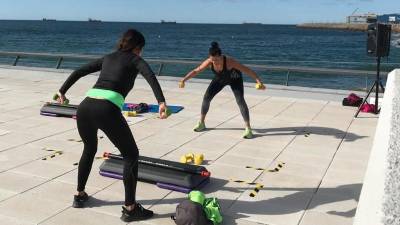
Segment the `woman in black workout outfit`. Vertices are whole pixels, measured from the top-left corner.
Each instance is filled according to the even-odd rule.
[[[242,73],[247,74],[254,79],[257,83],[256,85],[257,89],[265,89],[265,87],[260,79],[254,71],[238,62],[234,58],[224,56],[217,42],[212,42],[209,51],[209,57],[199,66],[187,74],[180,82],[180,87],[183,88],[186,81],[194,77],[206,68],[211,67],[211,69],[215,75],[204,95],[201,111],[201,115],[200,120],[194,129],[194,131],[199,132],[206,129],[205,122],[205,118],[209,108],[211,100],[227,85],[230,85],[235,97],[246,126],[243,138],[252,138],[253,136],[250,124],[249,110],[244,98],[244,91]]]
[[[84,207],[84,203],[88,200],[88,196],[85,190],[86,183],[90,172],[97,149],[97,133],[98,129],[102,130],[110,140],[120,151],[124,159],[123,181],[125,189],[125,206],[123,206],[121,219],[126,222],[140,220],[149,218],[153,215],[152,211],[143,208],[135,199],[138,173],[138,160],[139,152],[133,136],[129,127],[121,112],[122,107],[124,103],[124,99],[133,87],[138,73],[142,74],[150,85],[156,97],[159,104],[160,118],[165,118],[166,103],[160,86],[155,75],[148,64],[140,56],[145,43],[144,36],[137,30],[131,29],[125,32],[118,45],[118,50],[86,65],[74,71],[68,78],[58,92],[58,101],[63,104],[66,99],[65,94],[70,87],[79,79],[84,76],[94,72],[101,71],[98,79],[95,85],[87,92],[87,96],[81,103],[78,108],[77,115],[77,125],[79,133],[83,141],[84,147],[78,169],[78,181],[77,194],[74,196],[73,207],[79,208]]]

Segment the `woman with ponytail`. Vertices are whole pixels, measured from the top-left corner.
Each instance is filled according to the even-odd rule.
[[[235,97],[245,123],[245,131],[242,138],[252,138],[253,136],[250,124],[249,110],[244,98],[244,91],[242,73],[244,73],[250,76],[256,81],[258,89],[266,89],[259,77],[254,71],[238,62],[233,58],[222,55],[222,52],[217,42],[212,42],[209,51],[209,57],[199,66],[187,74],[180,82],[179,86],[183,88],[186,81],[194,77],[207,68],[210,68],[215,75],[210,84],[204,96],[201,109],[201,115],[200,120],[193,130],[196,132],[200,132],[206,129],[205,122],[205,118],[210,106],[211,101],[226,85],[230,85]]]
[[[70,87],[79,79],[84,76],[94,72],[101,71],[97,81],[93,87],[87,92],[87,96],[80,104],[77,111],[77,123],[78,131],[82,139],[84,146],[83,152],[78,167],[78,178],[77,193],[74,197],[72,206],[76,208],[83,208],[89,197],[85,191],[85,188],[97,149],[97,133],[98,129],[102,130],[110,140],[120,151],[124,159],[123,182],[125,190],[125,206],[123,206],[121,220],[128,222],[147,219],[153,216],[153,212],[143,208],[140,204],[136,202],[136,189],[138,174],[138,160],[139,154],[138,149],[131,131],[125,119],[121,113],[125,98],[133,87],[138,73],[142,74],[150,85],[159,104],[159,108],[160,118],[164,119],[166,107],[165,99],[163,93],[155,75],[148,64],[141,57],[142,50],[145,44],[144,36],[138,30],[130,29],[124,33],[117,46],[117,50],[74,71],[68,78],[58,92],[58,101],[63,104],[66,100],[65,94]]]

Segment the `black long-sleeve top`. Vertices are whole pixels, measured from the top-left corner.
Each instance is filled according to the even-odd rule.
[[[120,94],[125,98],[133,87],[138,73],[142,74],[151,87],[158,102],[165,102],[162,90],[158,81],[154,73],[148,64],[139,56],[131,52],[125,51],[116,51],[99,59],[82,66],[71,74],[59,90],[61,94],[65,94],[70,87],[79,79],[84,76],[101,70],[99,77],[93,88],[111,90]]]

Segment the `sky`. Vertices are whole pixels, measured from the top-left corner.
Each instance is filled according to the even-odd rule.
[[[374,12],[379,14],[392,13],[400,13],[400,0],[395,0],[0,0],[0,19],[14,20],[38,20],[45,18],[74,21],[86,20],[92,18],[107,21],[142,22],[157,22],[161,20],[174,21],[181,23],[232,23],[255,22],[267,24],[295,24],[309,22],[344,22],[347,15],[358,9],[356,13]]]

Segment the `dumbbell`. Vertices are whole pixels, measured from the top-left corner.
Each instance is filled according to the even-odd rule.
[[[192,162],[196,165],[201,165],[204,160],[204,154],[198,154],[188,153],[188,154],[181,156],[180,161],[182,163],[190,163]]]
[[[265,86],[261,83],[256,83],[255,88],[259,90],[265,89]]]
[[[188,154],[181,156],[180,161],[182,163],[189,163],[193,161],[195,157],[193,153],[188,153]]]
[[[184,88],[185,86],[185,82],[180,81],[179,84],[179,88]]]
[[[204,154],[196,154],[194,158],[194,164],[197,165],[201,165],[204,160]]]
[[[172,114],[172,111],[167,107],[165,111],[163,112],[162,112],[161,116],[163,116],[164,118],[164,115],[166,119],[167,118]]]
[[[133,117],[137,116],[137,112],[135,111],[125,111],[124,114],[126,117]]]
[[[60,97],[57,93],[53,96],[53,100],[58,101],[56,100]],[[65,98],[65,99],[63,104],[68,105],[69,103],[69,99]]]

